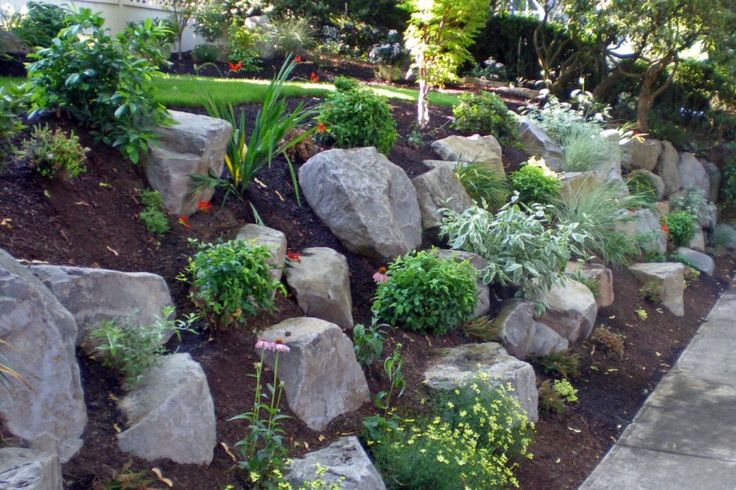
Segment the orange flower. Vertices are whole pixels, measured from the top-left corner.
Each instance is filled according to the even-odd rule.
[[[242,62],[232,63],[233,62],[228,62],[228,64],[230,71],[235,72],[239,72],[242,68]]]
[[[318,133],[325,133],[327,130],[327,126],[323,123],[321,122],[317,124],[316,129]]]
[[[212,206],[210,202],[208,201],[199,201],[197,205],[199,211],[206,213],[210,212],[212,210]]]
[[[295,58],[295,62],[297,63],[301,63],[303,61],[301,56],[296,56]]]
[[[183,215],[180,215],[178,219],[178,223],[184,227],[188,229],[192,229],[192,225],[189,222],[187,216]]]
[[[314,83],[319,82],[320,78],[318,74],[316,72],[312,72],[310,75],[310,81]]]
[[[666,233],[668,234],[671,232],[666,224],[664,224],[661,226],[661,230]]]
[[[301,256],[302,255],[298,252],[289,251],[288,253],[287,251],[287,257],[289,261],[293,262],[300,263]]]

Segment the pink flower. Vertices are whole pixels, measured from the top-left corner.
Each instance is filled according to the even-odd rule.
[[[274,340],[276,341],[258,340],[255,345],[255,348],[259,350],[266,350],[275,352],[279,352],[288,353],[291,349],[286,345],[279,339]]]
[[[386,269],[385,267],[381,267],[377,272],[373,274],[372,278],[373,278],[374,282],[379,283],[388,281],[388,277],[386,273]]]

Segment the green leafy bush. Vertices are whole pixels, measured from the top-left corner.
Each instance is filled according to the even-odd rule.
[[[360,89],[360,82],[356,79],[343,76],[339,76],[335,78],[333,83],[337,92],[345,92]]]
[[[482,162],[472,162],[470,163],[459,163],[455,168],[455,173],[465,189],[473,200],[477,203],[492,210],[498,209],[504,205],[509,199],[511,192],[507,180],[490,166]]]
[[[191,297],[195,304],[209,320],[211,328],[245,324],[248,318],[255,316],[260,310],[273,311],[275,293],[280,292],[285,294],[285,287],[271,275],[272,267],[269,263],[270,253],[266,246],[254,246],[239,239],[217,244],[199,244],[198,251],[189,261],[186,271],[190,276],[192,288]]]
[[[143,190],[140,195],[141,201],[145,209],[140,213],[139,218],[144,224],[149,232],[155,234],[162,235],[168,232],[170,228],[164,210],[162,198],[159,192],[154,190]]]
[[[687,246],[694,236],[696,231],[697,222],[695,217],[691,214],[685,211],[677,211],[670,214],[666,217],[666,225],[669,230],[669,234],[675,246]]]
[[[560,414],[564,413],[568,404],[577,403],[577,391],[567,379],[557,380],[545,380],[539,387],[539,403],[541,409],[554,412]]]
[[[11,138],[17,134],[23,127],[21,119],[18,115],[16,98],[3,87],[0,87],[0,149],[7,149],[10,144]]]
[[[398,136],[396,124],[386,100],[382,97],[375,94],[368,88],[359,87],[348,90],[336,92],[330,95],[320,108],[317,120],[326,126],[328,138],[334,141],[335,146],[341,148],[349,148],[373,146],[386,155],[393,147]]]
[[[35,61],[28,65],[31,111],[30,116],[34,117],[42,113],[60,111],[69,115],[92,130],[103,142],[121,150],[124,155],[136,164],[141,155],[148,150],[148,143],[155,140],[153,128],[169,121],[168,113],[164,106],[155,102],[150,80],[158,71],[152,64],[129,51],[128,40],[124,34],[112,39],[107,33],[102,17],[88,9],[82,9],[68,17],[69,26],[61,30],[50,46],[30,55]],[[161,24],[151,25],[153,30],[147,38],[165,37],[167,31]]]
[[[736,162],[730,161],[723,167],[720,191],[720,199],[723,204],[724,205],[730,208],[736,208]]]
[[[670,200],[672,211],[683,211],[688,213],[695,217],[698,222],[705,224],[709,222],[711,213],[714,209],[714,205],[708,202],[706,195],[704,190],[698,187],[687,187],[676,194],[671,196]]]
[[[76,134],[72,130],[68,135],[60,129],[51,130],[46,126],[35,126],[30,137],[22,142],[22,152],[29,161],[30,166],[42,176],[48,178],[58,177],[62,179],[74,178],[86,171],[85,162],[89,148],[82,147]]]
[[[66,26],[65,18],[70,12],[67,7],[34,1],[30,1],[27,5],[27,12],[21,19],[17,26],[12,29],[13,33],[30,47],[50,47],[52,39],[56,37],[60,30]]]
[[[635,194],[641,196],[645,203],[654,204],[657,200],[657,192],[651,178],[644,172],[640,170],[635,170],[627,175],[626,182],[628,188],[631,194]]]
[[[389,280],[379,283],[372,307],[373,312],[381,321],[413,331],[444,334],[455,328],[468,319],[474,310],[476,302],[475,269],[466,261],[459,262],[453,259],[442,259],[433,251],[421,251],[399,257],[389,264],[387,275]]]
[[[310,24],[309,18],[305,17],[287,16],[273,20],[268,36],[269,43],[276,53],[285,56],[290,54],[297,55],[304,55],[309,48],[314,44],[314,32]]]
[[[357,360],[362,366],[369,366],[381,358],[384,348],[383,334],[380,329],[381,325],[379,325],[374,321],[373,325],[367,328],[361,324],[356,324],[353,328],[353,342]]]
[[[192,50],[191,53],[192,60],[197,64],[214,63],[218,60],[222,51],[220,47],[214,44],[206,43],[196,45]]]
[[[535,164],[535,161],[531,161],[510,175],[511,188],[519,193],[519,200],[526,204],[548,204],[554,201],[559,197],[560,191],[560,182],[556,175],[545,169]]]
[[[257,45],[261,40],[263,36],[260,29],[250,28],[234,23],[228,29],[227,33],[228,45],[228,60],[232,63],[240,63],[242,71],[251,72],[260,71],[260,59]]]
[[[501,98],[489,92],[483,92],[479,95],[467,94],[460,97],[460,102],[452,108],[455,119],[454,126],[460,132],[473,134],[492,135],[501,143],[507,145],[512,145],[518,142],[519,137],[516,120]]]

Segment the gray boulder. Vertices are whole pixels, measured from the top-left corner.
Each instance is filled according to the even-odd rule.
[[[0,449],[0,488],[7,490],[63,490],[61,467],[58,455],[33,449],[5,447]]]
[[[160,276],[148,273],[134,273],[91,268],[45,265],[32,265],[30,270],[74,316],[78,326],[77,345],[85,343],[91,330],[104,320],[126,317],[133,319],[139,326],[150,326],[159,319],[165,307],[174,305],[166,281]],[[171,337],[172,331],[164,341]]]
[[[287,284],[295,291],[298,305],[307,316],[318,318],[338,325],[344,329],[351,329],[353,325],[351,292],[348,263],[345,256],[329,248],[323,247],[315,247],[302,250],[299,262],[292,261],[286,271]]]
[[[494,320],[494,324],[499,330],[502,342],[508,353],[522,360],[532,357],[538,357],[568,350],[569,342],[552,329],[534,320],[533,306],[527,302],[518,300],[511,300],[506,302],[498,315]]]
[[[680,247],[676,250],[678,254],[685,258],[690,266],[710,276],[713,275],[715,268],[715,264],[713,259],[709,255],[689,248]]]
[[[445,161],[466,162],[481,162],[487,164],[501,175],[505,175],[502,160],[502,150],[501,146],[493,136],[481,136],[477,134],[469,137],[454,135],[433,142],[431,146],[434,151]]]
[[[559,174],[560,182],[560,194],[563,198],[572,195],[582,190],[595,185],[601,182],[601,179],[597,173],[592,171],[587,171],[585,172],[563,172]]]
[[[561,171],[564,163],[564,155],[560,147],[535,123],[523,116],[517,116],[520,139],[524,152],[527,156],[543,158],[549,168],[557,172]]]
[[[670,214],[671,210],[671,205],[669,201],[659,201],[654,204],[654,206],[656,213],[656,217],[664,217]]]
[[[88,420],[75,350],[77,326],[73,316],[29,270],[4,251],[0,249],[0,338],[4,342],[0,347],[3,362],[18,372],[28,384],[10,378],[0,397],[0,414],[8,431],[28,442],[31,447],[58,455],[61,462],[67,462],[83,446],[81,437]]]
[[[232,132],[232,126],[223,120],[185,112],[169,111],[173,121],[172,125],[155,129],[158,140],[141,159],[150,185],[161,194],[165,207],[169,212],[179,215],[190,215],[196,212],[199,201],[209,201],[214,193],[214,189],[208,186],[198,190],[190,175],[194,174],[206,176],[210,173],[219,177],[223,172],[226,149]]]
[[[478,273],[476,280],[476,297],[477,295],[476,306],[473,315],[473,319],[478,318],[488,313],[490,309],[490,291],[488,286],[482,281],[482,273],[488,265],[487,261],[479,255],[474,253],[454,250],[446,250],[438,249],[437,253],[439,257],[447,259],[452,257],[459,261],[467,260],[475,268]]]
[[[684,287],[684,265],[679,263],[639,263],[628,267],[641,284],[646,284],[651,280],[661,288],[662,296],[662,304],[671,312],[677,316],[684,316],[684,303],[683,299]]]
[[[280,280],[282,276],[287,252],[287,242],[285,234],[279,230],[256,224],[247,224],[239,229],[235,239],[251,243],[255,246],[265,246],[269,251],[271,256],[269,262],[272,267],[271,274],[275,279]]]
[[[487,343],[461,345],[453,348],[439,349],[424,374],[424,381],[430,389],[448,391],[480,377],[486,379],[493,385],[506,385],[510,384],[513,389],[512,395],[519,400],[521,406],[531,421],[538,421],[538,397],[535,374],[532,366],[509,355],[500,343],[491,342]]]
[[[551,328],[564,337],[571,343],[587,339],[590,335],[595,325],[598,308],[595,298],[590,290],[580,282],[568,278],[555,284],[541,298],[547,307],[543,315],[538,318],[539,322]]]
[[[325,151],[309,159],[299,170],[299,181],[303,192],[309,204],[320,218],[340,240],[346,248],[353,252],[382,260],[389,260],[417,248],[421,243],[421,215],[414,187],[405,172],[372,147],[346,150],[336,149]]]
[[[643,169],[652,171],[656,168],[660,154],[662,153],[662,144],[659,140],[653,139],[640,140],[631,138],[621,144],[622,156],[622,165],[625,170]]]
[[[337,416],[356,410],[371,399],[365,376],[356,358],[352,342],[337,325],[316,318],[302,317],[286,320],[265,330],[258,338],[268,341],[282,340],[289,348],[291,352],[280,354],[278,376],[284,384],[286,398],[291,411],[313,430],[322,431]],[[266,352],[265,362],[273,370],[275,357],[272,352]]]
[[[710,195],[710,180],[707,171],[700,161],[690,153],[681,153],[678,165],[682,181],[683,188],[694,187],[702,189],[706,197]]]
[[[656,173],[663,181],[665,188],[665,196],[668,196],[675,192],[679,191],[682,187],[682,182],[679,169],[679,153],[669,141],[662,141],[662,152],[658,159],[656,167]]]
[[[688,248],[694,249],[703,252],[705,249],[705,235],[702,228],[696,226],[695,232],[693,237],[688,244]]]
[[[710,185],[710,192],[706,195],[710,201],[714,202],[718,202],[721,180],[721,174],[720,170],[717,165],[712,162],[708,161],[701,161],[709,177]]]
[[[120,400],[119,407],[127,420],[128,428],[117,435],[119,449],[125,452],[149,461],[165,458],[181,464],[208,464],[212,461],[216,438],[216,421],[213,402],[205,374],[200,365],[191,359],[190,354],[171,354],[163,357],[160,363],[147,372],[133,390]]]
[[[473,201],[453,171],[449,166],[439,166],[411,180],[415,188],[422,217],[422,225],[426,230],[440,225],[442,217],[439,209],[448,208],[460,213],[473,205]]]
[[[566,272],[570,275],[575,274],[579,274],[588,281],[594,282],[597,286],[597,290],[595,296],[596,302],[599,308],[607,307],[614,303],[613,276],[612,270],[600,264],[583,264],[576,262],[569,262],[566,268]]]
[[[635,211],[629,211],[630,220],[625,221],[621,221],[615,226],[620,233],[626,234],[640,242],[643,251],[648,252],[652,252],[665,253],[667,248],[667,235],[662,229],[658,219],[652,211],[648,209],[642,209]]]
[[[327,486],[336,485],[343,490],[385,490],[385,486],[381,477],[355,435],[340,438],[330,445],[322,449],[308,453],[302,457],[294,459],[290,464],[286,473],[286,479],[296,486],[319,480]],[[325,472],[320,477],[317,472],[318,466],[324,468]]]

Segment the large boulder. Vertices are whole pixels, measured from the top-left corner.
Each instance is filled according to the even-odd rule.
[[[599,308],[610,306],[614,302],[613,275],[612,270],[600,264],[582,264],[578,262],[569,262],[566,268],[566,274],[571,275],[580,274],[585,280],[593,282],[596,286],[595,296],[596,302]]]
[[[278,230],[261,225],[255,224],[247,224],[239,229],[235,240],[240,240],[250,243],[255,246],[264,246],[269,250],[270,254],[269,264],[272,266],[271,274],[275,279],[280,280],[282,276],[286,258],[287,250],[287,240],[285,234]]]
[[[721,181],[721,171],[715,163],[708,161],[701,161],[709,177],[710,187],[710,192],[706,196],[709,200],[713,202],[717,202],[719,198],[719,194]]]
[[[474,253],[461,251],[437,249],[438,256],[445,259],[450,258],[460,261],[466,260],[475,268],[478,273],[476,280],[476,306],[472,318],[478,318],[487,314],[490,310],[490,291],[488,286],[482,281],[482,274],[488,265],[488,261],[479,255]]]
[[[616,226],[618,232],[628,235],[639,243],[644,252],[648,252],[665,253],[667,249],[667,234],[663,231],[659,220],[652,210],[648,209],[641,209],[634,211],[629,211],[629,219],[625,221],[620,221]]]
[[[682,182],[683,188],[694,187],[702,189],[706,197],[710,195],[710,179],[706,170],[702,163],[696,157],[690,153],[681,153],[678,165]]]
[[[622,155],[622,165],[626,170],[643,169],[652,171],[656,168],[659,157],[662,151],[662,144],[659,140],[653,139],[646,139],[642,140],[632,138],[627,140],[621,145]]]
[[[715,262],[709,255],[686,247],[679,247],[676,252],[687,261],[687,264],[703,273],[712,276],[715,269]]]
[[[487,164],[502,176],[504,175],[504,170],[502,160],[502,147],[492,135],[484,136],[476,135],[467,137],[456,135],[452,135],[442,139],[434,141],[431,146],[434,151],[445,161],[466,162],[478,162]]]
[[[682,188],[682,182],[679,169],[679,153],[669,141],[662,141],[662,151],[657,162],[656,172],[663,181],[665,188],[665,196],[668,196]]]
[[[303,194],[314,211],[340,240],[346,248],[356,253],[382,260],[389,260],[417,248],[421,243],[421,215],[414,187],[405,172],[372,147],[353,149],[334,149],[323,152],[309,159],[299,170],[299,180]]]
[[[415,188],[422,217],[422,226],[426,229],[438,226],[441,222],[442,217],[439,209],[448,208],[460,213],[473,205],[473,201],[453,171],[449,166],[439,166],[414,178],[412,182]]]
[[[143,459],[151,461],[164,457],[180,464],[208,464],[212,461],[216,438],[216,421],[213,402],[205,374],[200,365],[187,354],[180,353],[164,356],[160,363],[145,373],[140,381],[118,404],[127,421],[129,427],[117,435],[118,445],[121,450]]]
[[[684,287],[684,265],[680,263],[639,263],[629,267],[630,270],[640,283],[645,284],[651,282],[657,285],[661,291],[661,295],[662,305],[675,315],[680,316],[684,316],[684,303],[683,299]]]
[[[295,292],[298,305],[307,316],[318,318],[338,325],[344,329],[351,329],[353,325],[351,292],[348,263],[345,256],[329,248],[323,247],[305,248],[301,253],[298,261],[292,261],[286,271],[287,283]]]
[[[564,352],[569,348],[569,342],[552,329],[534,320],[534,313],[532,305],[527,302],[519,300],[511,300],[506,302],[498,315],[494,320],[494,324],[499,330],[502,342],[508,353],[522,360],[533,357],[545,356],[553,353]]]
[[[77,335],[77,325],[72,315],[42,283],[25,267],[4,251],[0,249],[0,340],[0,353],[4,364],[17,371],[26,383],[11,378],[5,387],[0,389],[0,415],[8,432],[27,441],[31,447],[58,455],[61,462],[67,462],[82,446],[81,437],[88,420],[75,350]]]
[[[581,340],[588,339],[595,325],[598,308],[594,295],[585,285],[577,281],[568,278],[554,284],[540,299],[546,304],[546,309],[543,315],[538,318],[539,322],[548,326],[564,337],[571,343]]]
[[[130,318],[137,326],[148,326],[154,323],[161,317],[163,308],[174,305],[166,281],[160,276],[149,273],[133,273],[102,269],[47,265],[31,265],[31,271],[73,315],[78,325],[77,345],[84,344],[91,330],[104,320],[110,320],[123,317]],[[164,341],[168,340],[173,333],[172,331]]]
[[[384,482],[360,443],[356,436],[347,436],[338,439],[330,445],[322,449],[308,453],[302,457],[294,459],[289,465],[286,474],[286,479],[295,485],[304,485],[318,480],[327,486],[335,485],[342,490],[385,490]],[[320,476],[317,470],[318,467],[324,468],[324,473]]]
[[[311,429],[317,431],[324,430],[335,417],[356,410],[369,400],[370,394],[364,373],[356,358],[352,342],[337,325],[316,318],[303,317],[286,320],[262,332],[259,338],[273,342],[278,339],[290,348],[289,352],[280,355],[278,376],[284,384],[287,402],[291,410]],[[273,352],[266,352],[265,361],[268,366],[273,369],[275,360]]]
[[[694,249],[700,251],[705,251],[705,235],[702,228],[696,225],[695,230],[693,237],[688,244],[688,248]]]
[[[527,156],[543,158],[547,165],[550,169],[558,172],[562,170],[564,159],[564,155],[560,147],[535,123],[523,116],[517,117],[520,139],[524,152]]]
[[[6,447],[0,449],[0,487],[4,490],[63,490],[62,477],[60,461],[56,454],[31,449]]]
[[[601,178],[596,172],[590,171],[584,172],[563,172],[559,174],[560,182],[560,195],[564,198],[575,195],[585,189],[596,185],[601,182]]]
[[[219,177],[223,171],[226,151],[232,131],[232,126],[224,120],[186,112],[170,111],[173,124],[155,129],[158,140],[141,159],[143,164],[149,184],[161,194],[165,207],[169,212],[179,215],[189,215],[197,212],[199,201],[209,201],[214,193],[214,188],[207,186],[199,186],[192,180],[191,175],[207,176],[211,174]]]

